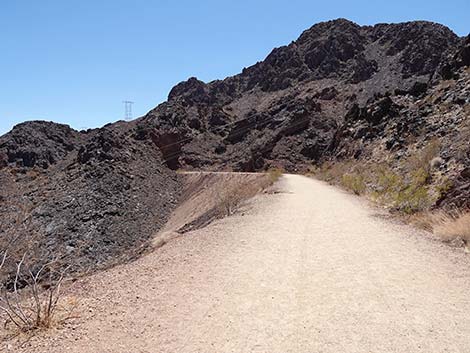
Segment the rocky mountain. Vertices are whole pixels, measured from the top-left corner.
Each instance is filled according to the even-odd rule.
[[[169,100],[147,114],[139,123],[142,129],[151,129],[162,144],[161,150],[171,168],[203,168],[216,166],[220,168],[233,168],[237,170],[260,170],[272,164],[280,164],[293,171],[301,162],[310,163],[322,157],[329,149],[336,131],[344,122],[346,114],[355,106],[364,106],[377,96],[398,92],[415,94],[423,93],[433,80],[438,80],[441,74],[438,70],[449,54],[454,52],[463,42],[452,31],[442,25],[426,22],[414,22],[398,24],[382,24],[362,27],[349,21],[341,19],[315,25],[288,46],[274,49],[264,61],[246,69],[239,75],[206,84],[194,78],[179,84],[170,91]]]
[[[10,237],[18,231],[17,210],[28,209],[27,231],[39,232],[40,249],[51,255],[61,249],[88,266],[104,265],[143,244],[159,229],[178,200],[179,183],[174,171],[178,169],[256,171],[279,165],[289,171],[299,171],[326,160],[356,159],[361,160],[390,158],[399,160],[435,137],[442,141],[442,169],[454,183],[440,203],[461,207],[469,206],[470,186],[470,123],[470,37],[460,38],[445,26],[424,21],[370,26],[361,26],[344,19],[315,24],[289,45],[274,49],[265,60],[245,69],[239,75],[207,83],[192,78],[175,86],[170,92],[168,99],[143,117],[131,123],[120,122],[94,130],[78,132],[62,125],[40,122],[22,123],[0,138],[0,201],[2,225],[0,237]]]

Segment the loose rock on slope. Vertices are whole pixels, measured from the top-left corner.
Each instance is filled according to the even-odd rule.
[[[26,241],[37,242],[40,263],[58,257],[64,264],[72,264],[74,270],[83,271],[105,266],[130,258],[142,251],[142,247],[164,223],[177,202],[179,193],[179,183],[175,174],[163,164],[159,150],[151,142],[139,140],[132,124],[122,122],[86,132],[77,132],[64,125],[44,122],[30,122],[16,126],[10,133],[0,137],[0,155],[4,156],[0,176],[0,203],[1,217],[0,238],[7,240],[18,236]]]

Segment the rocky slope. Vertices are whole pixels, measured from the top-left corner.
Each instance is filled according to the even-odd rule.
[[[445,60],[447,55],[458,48],[462,40],[446,27],[428,22],[415,22],[361,27],[347,20],[337,20],[318,24],[306,31],[294,42],[287,46],[275,49],[264,61],[244,70],[236,76],[206,84],[194,78],[179,84],[171,90],[168,101],[151,111],[138,123],[144,129],[151,129],[161,142],[163,153],[171,168],[186,167],[197,168],[215,166],[233,168],[237,170],[258,170],[273,164],[281,164],[290,169],[295,169],[302,162],[309,163],[322,157],[328,150],[336,131],[344,122],[344,118],[355,105],[363,106],[378,95],[397,91],[414,93],[425,90],[431,78],[436,79],[438,75],[436,71]]]
[[[79,132],[58,124],[39,122],[22,123],[0,138],[0,202],[3,240],[23,230],[28,234],[38,233],[40,248],[47,256],[58,253],[68,254],[83,266],[105,265],[143,245],[162,225],[178,200],[179,186],[174,170],[181,168],[188,169],[254,171],[279,166],[291,171],[302,170],[313,164],[329,160],[354,159],[360,161],[390,159],[400,160],[435,137],[442,142],[442,170],[453,182],[452,187],[439,203],[443,205],[468,206],[470,193],[469,151],[470,77],[470,38],[460,38],[445,26],[428,22],[416,22],[363,26],[342,19],[316,24],[291,44],[273,50],[265,60],[243,70],[239,75],[208,83],[193,78],[174,86],[167,100],[135,122],[111,124],[101,129]],[[18,221],[18,214],[25,214],[27,221]]]
[[[439,65],[428,83],[415,85],[411,91],[397,89],[393,92],[376,95],[362,106],[355,104],[345,116],[343,122],[337,131],[329,152],[325,155],[331,160],[352,158],[361,161],[377,161],[392,160],[395,166],[417,154],[432,143],[437,143],[439,150],[436,156],[439,162],[435,173],[448,180],[450,188],[443,193],[436,203],[438,207],[445,206],[449,208],[470,208],[470,36],[460,41],[455,51],[451,52]]]
[[[242,171],[262,170],[276,165],[291,171],[302,170],[310,165],[328,160],[356,159],[365,160],[402,159],[434,138],[441,140],[444,171],[454,183],[454,190],[448,194],[446,203],[459,206],[468,205],[469,185],[465,178],[469,161],[465,155],[468,138],[469,94],[469,38],[460,38],[445,26],[424,21],[370,26],[360,26],[344,19],[316,24],[288,46],[274,49],[264,61],[243,70],[241,74],[219,81],[205,83],[193,78],[179,84],[171,90],[168,100],[150,112],[138,122],[138,127],[156,140],[169,168],[214,169],[230,169]]]
[[[71,263],[79,272],[109,265],[136,255],[155,232],[163,226],[166,219],[176,204],[179,192],[178,181],[175,174],[162,164],[160,153],[150,142],[140,140],[134,131],[133,124],[120,123],[85,132],[77,132],[64,125],[37,121],[18,125],[9,133],[0,138],[0,160],[3,167],[0,171],[0,225],[0,238],[3,244],[10,239],[19,238],[18,242],[36,243],[35,255],[44,260],[58,258],[64,263]]]

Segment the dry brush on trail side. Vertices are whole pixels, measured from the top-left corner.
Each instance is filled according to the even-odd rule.
[[[275,192],[274,184],[282,177],[282,169],[273,168],[263,173],[202,172],[181,172],[179,176],[183,184],[183,188],[179,205],[175,210],[165,226],[154,241],[154,247],[162,246],[171,238],[206,226],[215,220],[229,216],[241,209],[246,201],[262,192]]]

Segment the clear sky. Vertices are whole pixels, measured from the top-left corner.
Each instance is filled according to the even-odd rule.
[[[2,0],[0,11],[0,134],[5,133],[15,124],[26,120],[39,119],[66,123],[76,128],[99,126],[122,118],[124,114],[123,100],[135,101],[134,116],[141,116],[164,100],[173,85],[192,76],[208,81],[239,73],[241,69],[265,58],[273,47],[287,44],[298,37],[301,32],[317,22],[343,17],[361,24],[373,24],[381,22],[397,22],[420,19],[443,23],[462,36],[470,33],[470,0],[396,0],[392,1],[312,0],[233,0],[11,0]]]

